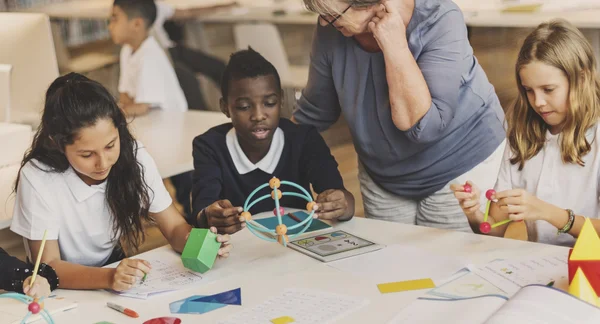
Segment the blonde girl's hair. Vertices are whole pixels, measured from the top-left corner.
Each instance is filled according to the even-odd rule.
[[[558,68],[565,74],[569,82],[569,106],[565,122],[560,137],[560,149],[563,162],[584,165],[582,158],[590,151],[591,147],[585,136],[587,130],[598,122],[600,103],[600,83],[596,73],[596,61],[592,47],[579,30],[567,21],[560,19],[540,24],[525,40],[519,53],[515,69],[516,79],[519,93],[514,106],[507,111],[508,139],[513,155],[510,161],[513,165],[519,163],[519,171],[523,168],[526,161],[538,154],[545,144],[548,126],[530,105],[526,91],[523,86],[519,74],[520,70],[527,64],[536,61]]]

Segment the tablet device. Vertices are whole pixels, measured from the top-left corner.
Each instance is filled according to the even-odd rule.
[[[288,245],[290,248],[324,262],[328,262],[346,258],[378,250],[384,247],[384,246],[356,236],[341,230],[335,231],[316,235],[297,239],[290,241]]]

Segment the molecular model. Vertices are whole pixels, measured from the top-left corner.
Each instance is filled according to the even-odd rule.
[[[490,206],[492,201],[493,201],[492,197],[496,193],[494,189],[490,189],[486,191],[486,196],[487,200],[483,223],[481,223],[479,228],[481,233],[487,234],[494,228],[499,227],[512,221],[508,219],[496,223],[492,225],[487,221],[489,213]],[[466,184],[462,187],[464,192],[471,193],[472,189],[471,185]]]
[[[48,324],[54,324],[53,320],[49,313],[44,309],[44,304],[43,302],[44,298],[39,299],[35,299],[29,296],[17,293],[3,293],[5,294],[0,294],[0,298],[8,298],[16,300],[28,305],[28,311],[27,313],[21,322],[21,324],[24,324],[31,315],[40,314]]]
[[[245,202],[242,215],[246,220],[247,227],[253,234],[262,239],[273,242],[276,241],[286,247],[290,238],[293,238],[305,232],[310,226],[312,222],[314,213],[314,209],[316,202],[314,202],[311,195],[302,187],[292,182],[286,181],[281,181],[274,176],[269,182],[258,187],[249,195]],[[309,213],[308,217],[297,224],[289,227],[282,223],[282,217],[285,213],[284,208],[280,206],[279,201],[284,196],[294,196],[304,199],[308,202],[306,208]],[[249,211],[257,202],[271,198],[275,201],[275,208],[273,211],[274,215],[277,216],[278,224],[275,229],[271,229],[264,226],[253,220]],[[292,192],[283,192],[279,189],[281,185],[288,185],[299,189],[303,194]],[[255,194],[269,186],[272,190],[270,194],[267,194],[251,201]],[[287,232],[302,227],[301,231],[288,237]],[[273,239],[276,235],[277,239]]]

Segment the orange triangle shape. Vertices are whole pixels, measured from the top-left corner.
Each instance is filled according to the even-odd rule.
[[[600,239],[591,222],[589,218],[586,218],[585,222],[571,254],[570,260],[600,260]]]

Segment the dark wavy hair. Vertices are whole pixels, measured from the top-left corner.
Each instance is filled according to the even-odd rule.
[[[142,166],[137,160],[137,142],[129,131],[126,118],[110,93],[100,84],[76,73],[70,73],[55,80],[47,90],[41,124],[34,137],[32,145],[21,163],[21,168],[31,161],[36,168],[48,172],[62,173],[69,169],[70,165],[64,153],[66,145],[72,144],[81,129],[95,125],[99,120],[110,119],[118,130],[120,139],[120,156],[108,175],[105,195],[113,220],[113,239],[124,239],[129,246],[136,250],[145,237],[142,220],[149,220],[149,188],[144,179]],[[41,168],[35,161],[45,164],[48,168]],[[18,177],[14,188],[16,193],[19,182]]]

